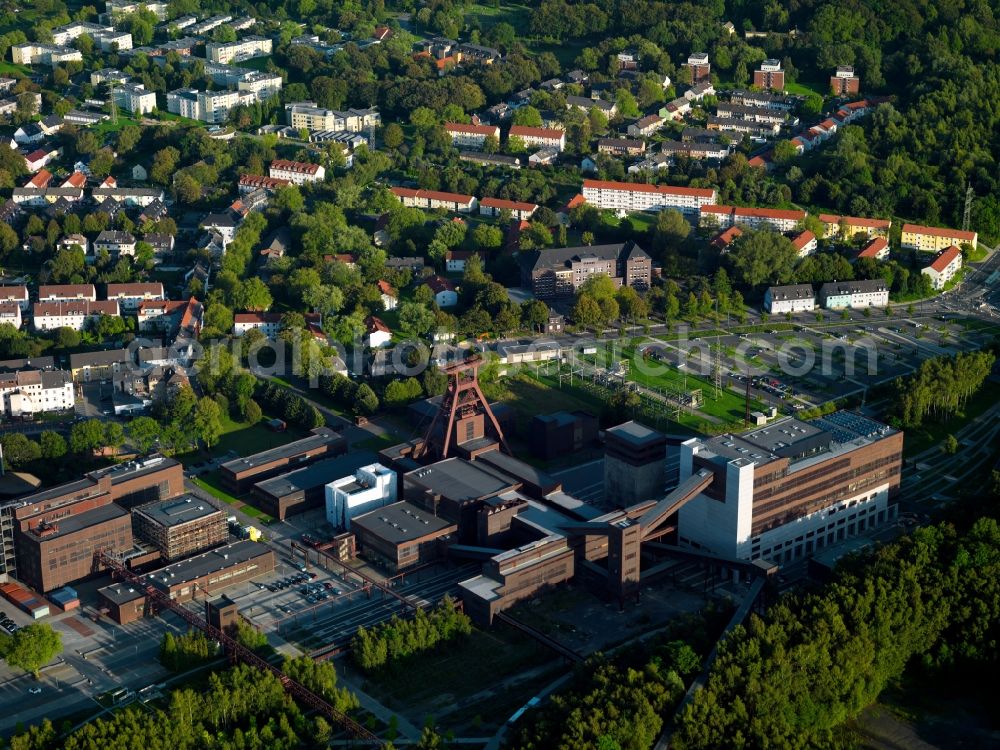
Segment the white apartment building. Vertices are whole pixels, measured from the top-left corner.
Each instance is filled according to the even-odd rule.
[[[225,123],[231,110],[239,106],[248,106],[256,102],[256,95],[249,91],[198,91],[194,89],[180,89],[167,93],[167,111],[185,117],[211,123]]]
[[[272,51],[272,42],[270,38],[254,35],[250,35],[241,40],[229,43],[218,43],[210,42],[206,44],[206,57],[213,62],[225,64],[250,59],[256,57],[270,55]]]
[[[498,216],[504,211],[509,211],[512,218],[523,221],[529,220],[538,209],[538,205],[533,203],[507,200],[496,198],[484,198],[479,201],[479,212],[481,215]]]
[[[92,302],[96,301],[96,290],[93,284],[68,284],[66,285],[43,285],[39,287],[38,298],[39,302],[52,302],[82,300]]]
[[[929,277],[935,290],[941,290],[958,272],[962,267],[963,261],[962,254],[959,248],[955,246],[951,246],[938,254],[930,264],[922,269],[921,273]]]
[[[112,27],[94,23],[77,21],[52,30],[53,42],[56,46],[67,47],[72,42],[85,34],[91,37],[97,46],[104,52],[125,50],[132,49],[133,45],[132,37],[129,32],[117,31]]]
[[[54,67],[59,64],[72,61],[82,61],[82,53],[77,49],[46,44],[27,43],[15,45],[11,48],[12,61],[16,64],[29,66],[46,64]]]
[[[820,288],[820,300],[823,307],[828,310],[851,309],[862,309],[870,307],[886,307],[889,302],[889,289],[884,280],[880,279],[824,283]]]
[[[269,177],[276,179],[283,179],[297,185],[314,182],[322,182],[325,178],[325,168],[321,165],[280,159],[272,161],[269,167]]]
[[[9,324],[19,330],[23,322],[21,306],[18,302],[8,301],[0,302],[0,325],[5,324]]]
[[[149,282],[147,283],[109,283],[107,287],[107,299],[117,301],[123,313],[135,313],[143,302],[152,301],[162,301],[166,299],[162,283],[158,282]]]
[[[142,115],[153,111],[157,106],[155,92],[146,90],[142,83],[125,83],[112,86],[112,94],[116,105],[121,109],[133,114]]]
[[[510,128],[508,138],[519,138],[528,148],[547,148],[562,152],[565,147],[565,131],[547,128],[541,128],[515,125]]]
[[[352,518],[395,502],[397,498],[397,481],[395,472],[378,463],[374,463],[360,468],[352,475],[333,481],[325,486],[326,517],[328,522],[336,528],[350,529],[350,523]]]
[[[0,286],[0,302],[12,302],[17,304],[23,313],[27,313],[30,308],[30,302],[27,287],[23,285],[12,285],[8,286]]]
[[[816,237],[812,231],[805,230],[792,237],[792,244],[799,258],[808,256],[815,252],[818,246],[818,242]]]
[[[260,100],[265,100],[280,94],[283,85],[283,81],[280,75],[265,72],[249,71],[236,83],[238,91],[251,93]]]
[[[42,331],[54,330],[65,326],[81,332],[86,327],[88,320],[94,319],[102,315],[119,316],[119,307],[117,301],[99,301],[93,302],[82,300],[75,301],[51,302],[36,302],[33,309],[33,323],[35,330]]]
[[[482,148],[487,137],[495,137],[499,142],[500,128],[494,125],[480,125],[448,122],[444,126],[445,130],[450,136],[452,144],[460,148]]]
[[[15,372],[0,373],[0,396],[5,414],[9,417],[22,417],[40,413],[70,410],[74,408],[74,391],[72,378],[69,372],[61,370],[20,370]]]
[[[159,188],[133,188],[111,187],[97,187],[90,192],[95,203],[100,204],[109,199],[126,206],[146,207],[158,201],[163,202],[165,198],[165,192]]]
[[[381,116],[376,108],[359,109],[349,109],[345,111],[330,110],[318,107],[315,102],[304,101],[285,104],[287,123],[295,129],[305,129],[311,131],[337,131],[360,132],[381,126]]]
[[[113,230],[103,230],[94,241],[94,254],[96,255],[102,251],[108,252],[111,257],[129,256],[134,257],[136,248],[136,239],[131,233]]]
[[[161,21],[166,19],[168,10],[168,3],[157,0],[141,1],[131,0],[107,0],[106,5],[106,13],[111,16],[128,14],[136,12],[140,8],[147,10],[155,15]]]
[[[769,229],[779,232],[790,232],[796,229],[797,225],[805,219],[806,211],[760,208],[751,208],[709,204],[700,207],[700,222],[702,226],[713,226],[723,229],[736,225],[754,229]]]
[[[764,299],[764,309],[771,314],[780,314],[812,311],[816,309],[816,298],[814,288],[809,284],[798,284],[794,285],[774,286],[767,288]]]
[[[267,338],[272,339],[276,338],[281,329],[281,313],[264,313],[254,312],[252,313],[238,313],[234,315],[234,335],[238,337],[251,330],[260,330]]]
[[[656,185],[595,180],[584,180],[582,193],[586,202],[599,208],[614,210],[619,213],[642,211],[657,211],[665,209],[675,209],[687,216],[696,216],[703,206],[713,204],[717,198],[715,190],[707,188],[693,188],[664,185]]]
[[[87,238],[81,234],[72,234],[62,237],[56,244],[57,251],[67,249],[78,248],[83,251],[85,258],[90,252],[90,244]]]
[[[468,213],[476,209],[478,202],[474,196],[444,192],[397,187],[392,187],[391,192],[399,198],[404,206],[425,209],[431,209],[442,208],[449,211]]]

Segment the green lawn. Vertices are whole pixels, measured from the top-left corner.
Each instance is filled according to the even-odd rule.
[[[15,64],[11,62],[0,60],[0,74],[8,74],[19,73],[26,76],[30,75],[32,71],[30,67]]]
[[[267,56],[256,57],[234,63],[234,66],[260,71],[266,71],[268,63],[272,60],[272,55],[265,55]]]
[[[276,520],[259,509],[242,501],[226,492],[221,483],[221,474],[217,471],[212,471],[192,480],[200,488],[224,503],[238,509],[247,515],[257,519],[266,526]]]
[[[475,3],[465,8],[465,15],[467,22],[471,16],[477,18],[480,26],[484,31],[501,22],[506,22],[512,25],[515,29],[526,30],[530,21],[530,9],[527,5],[505,3],[501,6],[494,7],[478,3]]]
[[[129,125],[140,127],[139,121],[123,115],[119,115],[116,123],[109,120],[102,121],[90,129],[97,135],[104,135],[108,133],[117,132]]]
[[[806,96],[811,95],[816,95],[825,99],[829,94],[829,85],[824,85],[817,82],[809,82],[802,81],[794,83],[786,83],[785,90],[788,94],[802,95]]]
[[[489,385],[487,396],[490,400],[499,400],[514,410],[520,433],[525,434],[532,418],[536,415],[562,411],[584,410],[600,417],[604,404],[597,397],[580,389],[569,387],[568,380],[564,389],[554,387],[540,379],[522,373],[513,377],[505,378],[498,383]]]

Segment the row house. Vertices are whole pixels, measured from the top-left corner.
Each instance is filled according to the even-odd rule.
[[[63,370],[49,370],[27,369],[14,372],[0,373],[0,396],[6,416],[14,418],[30,417],[35,414],[67,411],[74,408],[74,387],[69,373]]]
[[[259,190],[265,190],[270,193],[276,192],[279,188],[288,186],[293,183],[287,179],[260,175],[242,174],[238,179],[237,185],[238,191],[241,195],[247,194]]]
[[[655,211],[669,208],[678,210],[686,216],[696,216],[703,206],[714,204],[716,197],[716,190],[709,188],[696,188],[594,180],[584,180],[582,193],[586,202],[601,209],[608,209],[620,212]]]
[[[693,159],[702,159],[721,160],[726,158],[730,152],[729,146],[716,143],[691,142],[666,141],[661,144],[660,152],[665,155],[672,156],[683,156]]]
[[[783,125],[787,118],[786,113],[781,110],[751,106],[733,103],[719,103],[716,109],[717,116],[724,118],[732,118],[761,123]]]
[[[710,115],[707,119],[707,129],[730,133],[738,133],[742,135],[748,135],[753,138],[766,139],[775,137],[779,134],[781,127],[778,123],[759,123],[748,120]]]
[[[26,285],[5,285],[0,287],[0,303],[16,303],[20,308],[22,313],[27,313],[30,308],[30,302]]]
[[[440,208],[450,211],[468,213],[476,209],[478,202],[474,196],[437,191],[415,189],[399,187],[393,187],[390,191],[400,199],[404,206],[426,209],[436,209]]]
[[[487,137],[494,137],[499,143],[500,129],[497,125],[484,125],[457,123],[448,122],[444,124],[444,129],[449,135],[454,146],[461,148],[482,148]]]
[[[664,125],[664,119],[657,114],[651,114],[643,117],[628,126],[627,131],[628,135],[634,138],[645,137],[650,137],[656,133]]]
[[[484,198],[479,201],[479,211],[481,215],[494,216],[498,216],[504,211],[509,211],[512,218],[519,220],[527,220],[531,218],[538,209],[538,205],[533,203],[514,201],[497,198]]]
[[[953,245],[938,253],[931,263],[922,269],[921,273],[929,277],[933,288],[937,290],[942,290],[948,282],[952,280],[962,267],[963,261],[962,254],[959,248]]]
[[[724,205],[705,205],[700,208],[700,222],[702,226],[714,226],[720,228],[726,228],[737,225],[751,229],[768,229],[779,232],[792,232],[806,218],[806,212],[801,210],[739,207]]]
[[[62,327],[66,327],[79,331],[83,331],[88,322],[102,315],[119,316],[119,307],[117,301],[95,301],[78,300],[74,301],[46,302],[35,303],[33,310],[33,323],[35,330],[40,331],[54,330]]]
[[[591,109],[596,109],[609,119],[613,119],[617,113],[617,104],[604,100],[594,96],[590,97],[586,97],[570,95],[566,97],[567,109],[578,109],[584,112],[589,113]]]
[[[38,302],[52,302],[82,300],[94,302],[97,298],[95,286],[91,284],[66,284],[62,285],[43,285],[39,287]]]
[[[964,244],[969,244],[976,250],[978,237],[977,232],[962,230],[924,226],[907,223],[902,226],[901,241],[901,247],[905,249],[912,249],[924,252],[937,252],[946,249],[952,245],[960,246]]]
[[[112,379],[124,372],[133,368],[134,364],[130,349],[119,349],[74,353],[70,355],[70,371],[72,380],[77,383]]]
[[[868,240],[877,237],[888,238],[892,220],[862,217],[845,216],[830,214],[820,214],[818,218],[825,225],[825,238],[830,239],[836,238],[851,239],[862,233]]]
[[[116,201],[122,205],[132,207],[146,207],[156,201],[164,202],[165,194],[161,188],[132,188],[104,187],[93,188],[91,194],[95,203],[102,204],[109,199]]]
[[[58,188],[48,187],[41,189],[22,187],[13,189],[11,197],[14,203],[24,206],[43,207],[62,201],[73,203],[79,203],[83,201],[84,191],[78,188]]]
[[[165,295],[162,283],[158,282],[149,282],[145,283],[108,283],[106,299],[117,301],[123,313],[135,313],[143,302],[150,301],[165,301]]]
[[[325,169],[322,165],[279,159],[271,162],[269,166],[269,176],[273,178],[287,180],[292,183],[298,185],[314,182],[321,182],[325,177]]]
[[[598,152],[617,156],[636,156],[644,154],[646,150],[646,144],[644,140],[638,139],[612,138],[600,138],[597,142],[597,148]]]
[[[860,280],[840,282],[829,282],[822,285],[820,289],[820,300],[823,307],[828,310],[849,309],[862,309],[872,307],[886,307],[889,302],[889,290],[886,283],[882,278],[872,280]]]
[[[691,112],[692,106],[691,100],[683,96],[675,99],[661,107],[658,113],[664,120],[673,121],[681,121],[685,116]]]
[[[700,101],[707,96],[713,96],[717,93],[712,82],[707,81],[700,81],[684,92],[683,97],[691,102]]]
[[[0,302],[0,324],[9,324],[19,330],[23,322],[21,306],[18,302],[9,301],[7,302]]]
[[[517,138],[529,148],[553,149],[560,153],[565,147],[565,131],[557,129],[532,127],[515,125],[509,129],[508,138]]]

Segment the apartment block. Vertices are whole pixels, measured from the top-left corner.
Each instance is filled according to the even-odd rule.
[[[474,211],[478,205],[478,201],[474,196],[444,192],[398,187],[393,187],[390,191],[400,199],[404,206],[426,209],[434,209],[441,208],[452,212],[468,213]]]
[[[681,187],[665,185],[656,185],[595,180],[584,180],[582,190],[585,201],[601,209],[611,209],[619,212],[654,211],[670,208],[675,209],[687,216],[696,216],[703,206],[713,204],[716,199],[715,189]]]
[[[703,205],[700,210],[700,222],[702,226],[712,226],[722,229],[734,226],[740,226],[752,229],[768,229],[779,232],[791,232],[806,218],[806,211],[761,208],[739,207],[724,205]]]
[[[830,85],[832,93],[836,96],[848,96],[858,94],[860,89],[860,78],[856,75],[852,66],[839,66],[835,73],[830,79]]]
[[[493,125],[481,125],[449,122],[444,125],[445,130],[449,135],[454,146],[461,148],[474,148],[481,149],[487,137],[492,137],[499,141],[500,133],[500,127]]]
[[[266,37],[250,35],[236,42],[218,43],[210,42],[206,44],[206,58],[214,63],[227,64],[233,62],[238,62],[256,57],[270,55],[272,51],[272,40]]]
[[[935,290],[942,290],[948,282],[952,280],[962,267],[963,263],[962,253],[958,247],[952,246],[939,253],[928,266],[922,268],[921,273],[929,277]]]
[[[924,252],[938,252],[954,245],[970,244],[974,250],[977,246],[978,236],[976,232],[953,229],[924,226],[907,223],[902,227],[901,240],[901,247],[905,249],[912,249]]]
[[[781,61],[774,59],[768,59],[763,61],[759,69],[754,71],[753,83],[757,88],[779,91],[783,91],[785,86],[785,75],[781,68]]]

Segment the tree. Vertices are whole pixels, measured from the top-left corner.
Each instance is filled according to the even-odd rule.
[[[98,419],[90,419],[75,423],[71,429],[69,442],[70,448],[74,453],[81,454],[94,451],[104,446],[105,432],[103,422]]]
[[[160,425],[156,420],[146,416],[135,417],[129,424],[127,431],[128,437],[134,447],[138,453],[146,453],[155,445],[159,438],[161,430]]]
[[[617,288],[614,281],[606,274],[602,273],[598,273],[589,276],[577,291],[577,296],[586,295],[598,301],[606,299],[612,299],[615,295]]]
[[[369,416],[375,413],[378,409],[379,405],[379,401],[377,396],[367,383],[361,383],[357,389],[355,397],[355,407],[360,414]]]
[[[493,250],[500,248],[503,243],[503,233],[498,227],[488,224],[478,224],[472,233],[472,240],[478,249]]]
[[[41,453],[41,457],[47,459],[56,459],[61,458],[66,454],[68,449],[66,441],[60,433],[51,430],[47,430],[42,432],[39,438]]]
[[[538,109],[531,105],[527,105],[517,109],[514,113],[511,120],[513,125],[517,125],[531,127],[542,127],[543,120]]]
[[[954,434],[948,434],[945,439],[942,447],[945,453],[952,455],[956,454],[960,446],[958,441]]]
[[[577,298],[576,302],[571,313],[573,320],[579,325],[587,327],[593,327],[599,324],[603,318],[603,314],[599,303],[590,296],[585,294],[580,294]]]
[[[4,461],[11,466],[19,466],[38,459],[42,456],[39,444],[21,433],[7,433],[0,438],[0,445],[2,445]]]
[[[206,396],[199,399],[194,414],[194,427],[196,435],[204,442],[207,448],[211,449],[221,436],[223,430],[222,421],[223,414],[219,404],[214,400]]]
[[[242,282],[234,293],[234,306],[239,309],[250,311],[267,311],[273,303],[273,299],[269,290],[262,280],[256,277],[252,277]]]
[[[793,276],[797,255],[789,239],[780,234],[766,231],[750,231],[743,234],[732,243],[730,252],[726,256],[734,272],[737,281],[749,287],[758,287],[765,284],[786,284]]]
[[[549,308],[545,303],[539,300],[526,300],[521,307],[521,320],[523,325],[531,330],[542,331],[547,324],[549,319]]]
[[[388,124],[384,129],[382,134],[385,147],[391,149],[397,149],[404,143],[404,134],[402,129],[397,123],[393,122]]]
[[[48,663],[62,651],[61,635],[46,623],[33,623],[18,630],[11,637],[5,634],[0,637],[0,654],[9,664],[32,674],[38,679],[40,668]]]
[[[423,336],[431,329],[435,322],[434,313],[423,304],[415,302],[405,302],[400,305],[398,316],[399,323],[404,332],[413,336]]]

